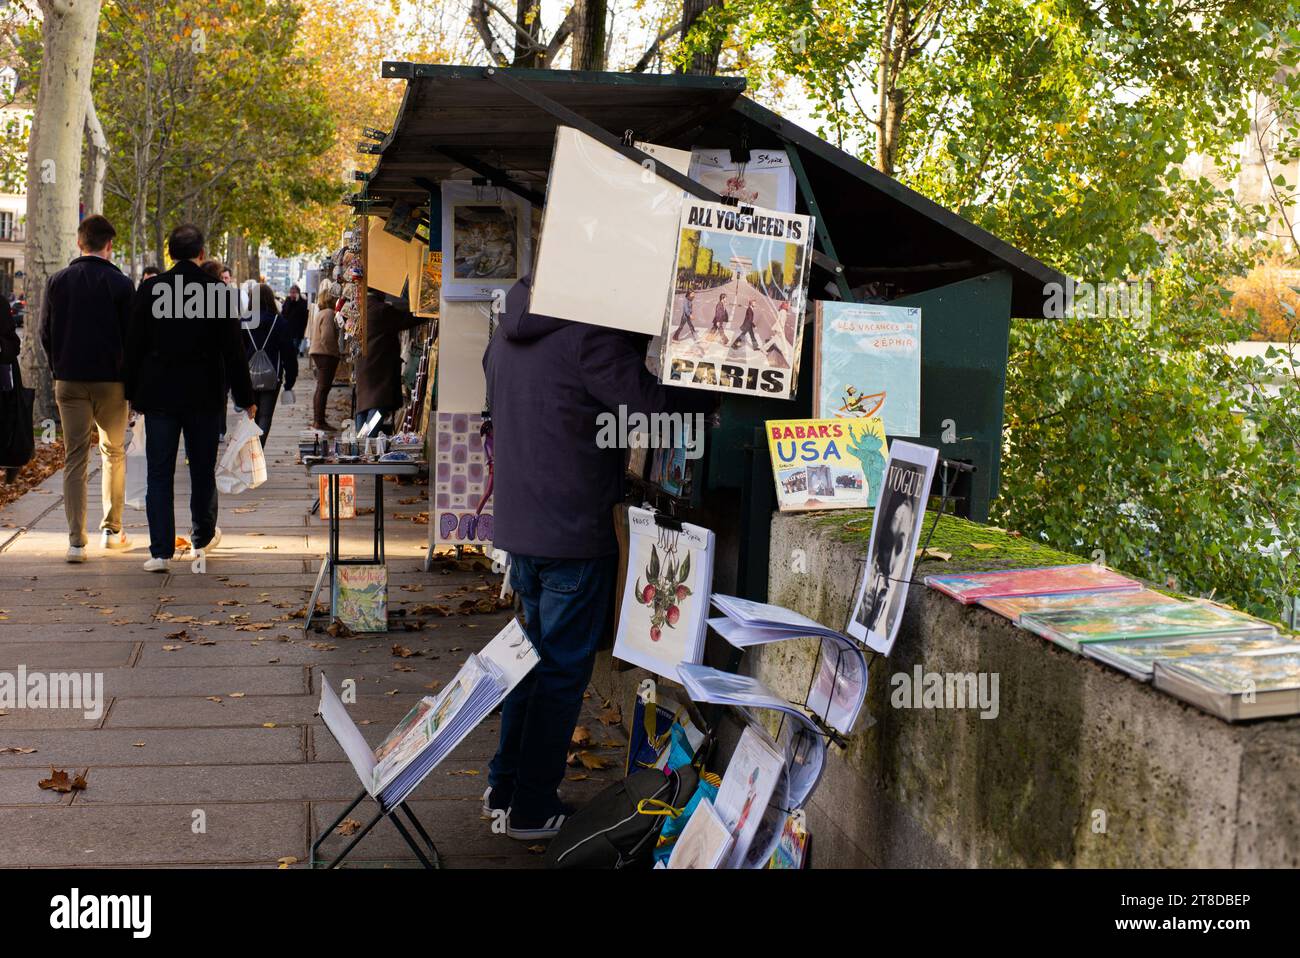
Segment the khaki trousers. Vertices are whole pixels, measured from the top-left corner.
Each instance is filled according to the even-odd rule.
[[[64,431],[65,457],[63,489],[70,545],[84,547],[86,543],[87,479],[89,449],[97,429],[101,459],[101,491],[103,514],[100,529],[121,532],[125,489],[125,433],[128,417],[128,407],[121,382],[89,382],[55,381],[55,397]]]

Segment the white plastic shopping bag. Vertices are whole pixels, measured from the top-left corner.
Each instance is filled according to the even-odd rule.
[[[218,464],[216,475],[216,481],[219,492],[227,494],[237,494],[263,484],[267,478],[266,462],[260,441],[262,431],[254,421],[244,416],[240,416],[228,434],[226,448]]]
[[[147,463],[145,447],[145,420],[143,415],[138,414],[128,434],[125,453],[126,482],[125,497],[125,504],[131,508],[144,511],[147,485]]]

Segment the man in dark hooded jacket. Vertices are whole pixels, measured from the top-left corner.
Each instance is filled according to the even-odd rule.
[[[619,558],[612,511],[623,495],[626,448],[597,441],[602,413],[704,412],[715,404],[711,393],[662,387],[645,368],[645,336],[528,313],[530,286],[527,278],[511,288],[499,326],[484,357],[494,442],[494,546],[511,554],[511,583],[522,603],[525,629],[541,660],[504,703],[498,750],[490,766],[489,788],[483,799],[487,814],[507,809],[507,834],[524,841],[554,837],[569,812],[556,793],[564,774],[568,748],[613,596]]]

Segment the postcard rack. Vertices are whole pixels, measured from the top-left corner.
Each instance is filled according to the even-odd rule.
[[[956,475],[965,472],[974,472],[976,467],[970,463],[942,458],[939,462],[941,473],[940,504],[920,551],[924,553],[952,497]],[[810,705],[819,669],[814,668],[802,701],[792,702],[801,708],[816,728],[816,732],[830,744],[845,748],[848,744],[844,735],[829,725],[824,717],[816,712]],[[871,668],[884,655],[856,640],[855,645],[861,651],[868,675]],[[844,664],[847,649],[840,646],[836,652],[834,678],[838,679]],[[738,666],[743,650],[737,649],[733,654],[728,671],[734,671]],[[777,738],[781,735],[789,716],[782,714],[777,727]],[[825,643],[830,639],[820,638],[817,662],[820,663]],[[664,515],[662,524],[668,525],[675,521],[680,527],[680,520]],[[912,579],[902,580],[911,585],[920,583]],[[859,565],[865,565],[865,557],[859,561]],[[656,512],[656,522],[660,522],[660,516]],[[835,686],[832,682],[832,695]]]
[[[385,807],[378,797],[374,799],[378,809],[374,816],[352,836],[347,845],[328,864],[319,858],[319,849],[324,843],[347,818],[349,814],[370,795],[364,788],[337,818],[318,835],[311,846],[310,867],[314,870],[319,863],[327,869],[337,868],[359,843],[381,819],[388,818],[425,869],[438,869],[442,867],[439,854],[434,843],[405,800],[393,807]],[[399,809],[406,817],[412,828],[424,844],[425,848],[421,848],[396,813]]]

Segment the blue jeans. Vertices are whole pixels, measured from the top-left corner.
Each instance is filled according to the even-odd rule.
[[[150,555],[155,558],[171,558],[175,551],[174,478],[180,439],[183,433],[191,485],[190,508],[192,525],[191,542],[197,548],[203,548],[213,538],[218,510],[218,495],[215,478],[219,438],[224,426],[224,410],[219,412],[145,413],[147,471],[146,510],[150,533]]]
[[[560,811],[557,789],[565,773],[567,755],[612,599],[617,572],[617,555],[590,559],[553,559],[511,555],[511,582],[522,603],[525,633],[538,651],[540,661],[504,701],[499,746],[489,768],[489,782],[495,794],[512,805],[512,817],[525,822],[541,821]]]

